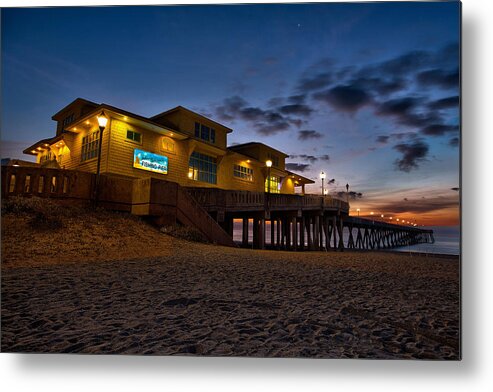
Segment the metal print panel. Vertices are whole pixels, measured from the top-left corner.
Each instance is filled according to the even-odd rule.
[[[460,3],[439,1],[193,6],[18,8],[2,9],[2,314],[1,349],[5,352],[276,357],[460,360],[460,73]]]

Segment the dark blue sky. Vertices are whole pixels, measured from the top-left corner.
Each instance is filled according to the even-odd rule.
[[[33,142],[53,135],[55,128],[50,116],[77,97],[110,104],[148,117],[180,104],[200,112],[234,129],[228,142],[262,141],[292,155],[290,167],[309,177],[317,177],[321,169],[337,181],[331,185],[331,192],[342,191],[347,181],[356,195],[351,207],[411,217],[421,216],[423,223],[454,223],[458,214],[458,192],[450,190],[459,184],[459,130],[458,87],[460,6],[458,2],[415,3],[310,4],[264,5],[2,9],[2,156],[20,157],[19,150]],[[311,191],[319,192],[319,183]]]

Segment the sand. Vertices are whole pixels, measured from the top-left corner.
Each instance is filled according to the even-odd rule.
[[[189,242],[162,234],[142,223],[125,220],[96,224],[98,233],[107,235],[107,242],[118,244],[112,247],[88,248],[85,232],[79,232],[81,240],[72,246],[66,239],[76,235],[78,229],[61,229],[44,238],[51,246],[38,250],[40,233],[34,237],[22,223],[22,217],[2,217],[2,352],[13,352],[241,356],[267,357],[459,359],[459,262],[457,258],[429,257],[379,252],[294,252],[235,249]],[[116,231],[127,240],[121,242],[114,236]],[[27,244],[23,235],[31,237],[31,243]]]

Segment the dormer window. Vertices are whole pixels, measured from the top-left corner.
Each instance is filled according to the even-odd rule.
[[[204,125],[197,122],[195,122],[195,137],[211,143],[215,143],[216,142],[216,138],[215,129],[209,127]]]
[[[73,123],[75,119],[75,115],[73,113],[68,116],[64,118],[62,123],[64,128],[65,129],[69,124]]]

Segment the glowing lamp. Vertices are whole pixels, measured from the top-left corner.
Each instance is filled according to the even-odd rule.
[[[104,113],[104,111],[102,111],[100,115],[97,118],[100,129],[105,129],[108,121],[108,119]]]
[[[267,160],[266,162],[266,166],[269,168],[272,167],[272,161],[271,160]]]
[[[323,181],[326,177],[326,176],[325,172],[322,171],[320,174],[320,177]]]

